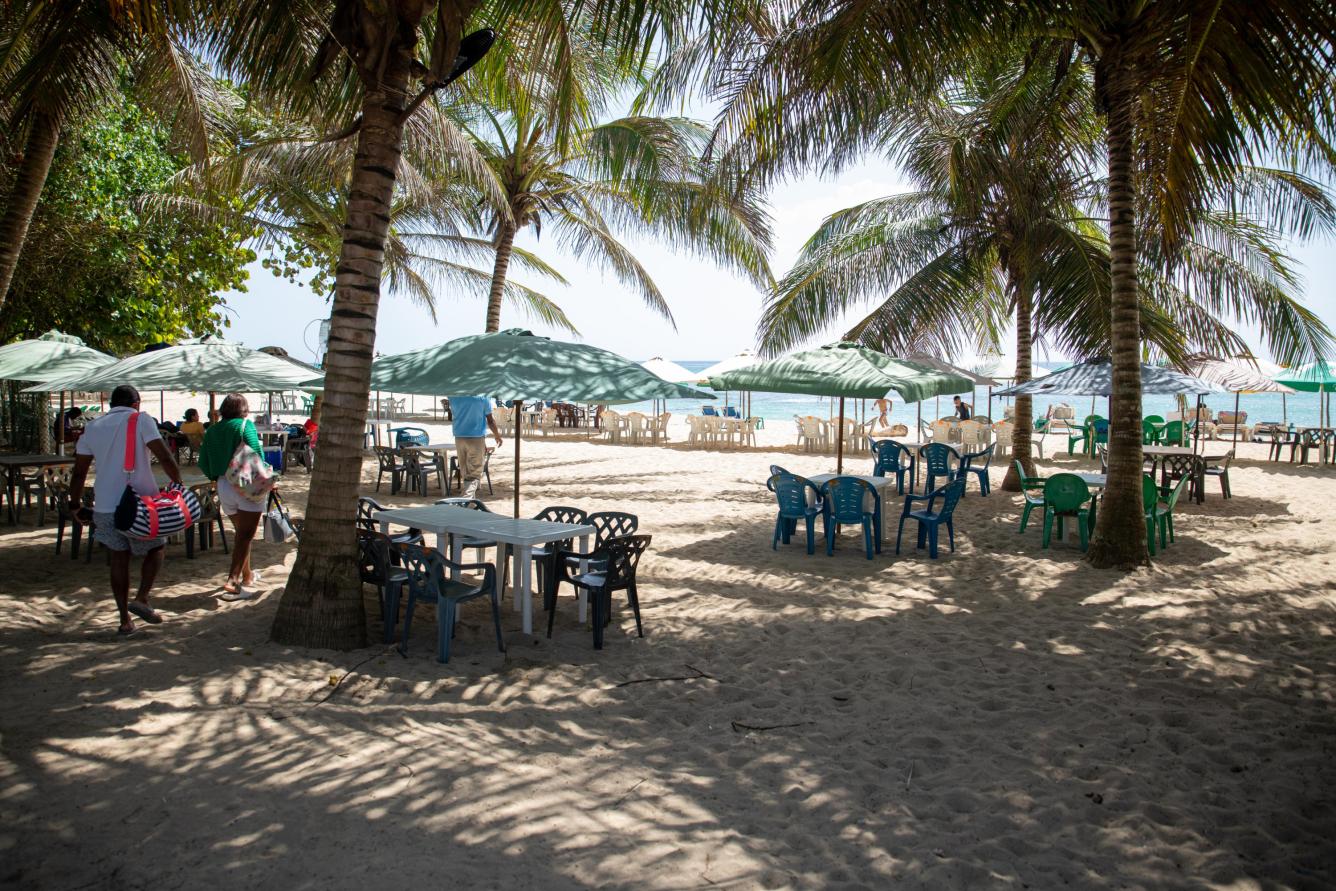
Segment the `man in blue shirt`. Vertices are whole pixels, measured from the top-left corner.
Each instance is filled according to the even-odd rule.
[[[474,499],[483,474],[487,455],[486,444],[486,434],[489,428],[498,447],[502,444],[502,439],[491,412],[492,400],[484,396],[449,396],[449,402],[453,416],[453,430],[462,488],[464,497]]]

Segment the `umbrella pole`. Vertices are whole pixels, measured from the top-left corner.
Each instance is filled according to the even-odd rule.
[[[159,421],[163,420],[165,413],[165,391],[160,390],[160,410]]]
[[[1234,427],[1232,441],[1237,444],[1238,441],[1238,418],[1240,402],[1240,393],[1236,390],[1236,395],[1234,415]]]
[[[844,431],[845,407],[845,399],[842,395],[839,399],[839,406],[837,440],[837,475],[842,474],[843,445]]]
[[[991,384],[988,387],[988,416],[991,424],[993,419],[992,414],[993,388]]]
[[[65,403],[65,391],[61,390],[59,397],[59,413],[56,426],[56,454],[63,455],[64,437]]]
[[[917,413],[917,424],[912,441],[919,441],[922,436],[922,422],[921,415],[922,405],[921,400],[916,403]]]
[[[521,435],[522,400],[516,400],[513,404],[514,417],[516,421],[514,439],[514,477],[513,514],[514,518],[519,519],[520,493],[520,471]]]

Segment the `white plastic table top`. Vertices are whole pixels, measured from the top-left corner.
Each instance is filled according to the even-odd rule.
[[[591,525],[560,523],[542,520],[509,518],[486,512],[450,505],[434,505],[425,507],[394,509],[374,512],[373,517],[385,531],[392,524],[411,526],[437,535],[437,548],[443,550],[445,534],[462,535],[513,545],[514,575],[517,581],[514,591],[521,614],[522,629],[525,634],[532,634],[532,602],[529,572],[533,547],[538,544],[580,537],[587,542],[587,536],[595,534],[597,530]],[[456,536],[454,551],[449,557],[458,563],[460,540]]]
[[[894,477],[880,477],[868,475],[824,473],[808,477],[811,482],[819,487],[828,481],[838,476],[852,477],[866,482],[876,489],[885,489],[894,482]]]

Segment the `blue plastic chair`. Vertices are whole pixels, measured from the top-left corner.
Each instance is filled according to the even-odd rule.
[[[702,416],[715,417],[719,416],[713,406],[705,405],[701,408]]]
[[[947,529],[950,548],[954,553],[953,511],[965,493],[965,482],[964,478],[957,478],[941,488],[926,495],[911,495],[906,496],[897,534],[896,555],[900,554],[901,540],[906,520],[913,519],[919,522],[916,548],[922,549],[927,543],[930,558],[934,559],[938,557],[939,528],[944,524]],[[921,510],[913,510],[913,503],[917,501],[927,501],[926,508]],[[937,498],[943,498],[941,507],[934,512],[933,507]]]
[[[431,441],[428,433],[424,428],[407,426],[403,427],[392,428],[388,431],[395,435],[396,448],[401,448],[413,446],[427,446]]]
[[[487,596],[490,600],[498,647],[501,652],[505,652],[500,620],[499,600],[495,565],[489,563],[457,564],[444,558],[439,552],[426,550],[420,546],[407,545],[400,551],[400,560],[407,577],[408,597],[399,651],[406,656],[413,614],[417,603],[435,604],[437,611],[437,660],[446,664],[449,660],[451,643],[459,604],[475,598]],[[446,570],[475,571],[483,573],[481,583],[474,585],[450,579]]]
[[[722,416],[726,418],[735,419],[743,419],[738,409],[732,406],[725,406],[722,410]]]
[[[926,479],[924,491],[930,493],[934,491],[937,478],[942,477],[948,483],[954,479],[961,462],[960,454],[956,449],[944,443],[933,443],[925,444],[920,450],[920,456]]]
[[[409,580],[405,571],[394,565],[392,555],[398,549],[388,536],[378,532],[364,532],[359,529],[359,574],[362,582],[377,585],[383,623],[383,641],[391,644],[397,626],[399,610],[403,590]]]
[[[917,463],[912,452],[901,444],[892,440],[872,441],[874,463],[873,476],[884,477],[891,473],[896,476],[897,494],[904,494],[904,478],[907,473],[910,479],[910,490],[913,491],[915,486]],[[907,457],[908,463],[904,462]]]
[[[881,499],[872,485],[856,477],[838,476],[829,480],[821,487],[823,523],[827,545],[827,556],[833,555],[838,526],[842,524],[860,524],[863,530],[866,555],[869,560],[881,550]],[[870,512],[866,507],[868,496],[872,498],[874,507]]]
[[[780,540],[788,544],[799,520],[803,520],[806,526],[808,555],[814,554],[814,525],[816,516],[822,513],[822,500],[820,490],[807,479],[785,472],[780,472],[771,477],[766,486],[775,493],[778,506],[772,549],[777,550]],[[812,497],[808,498],[809,491]]]
[[[987,448],[979,452],[966,454],[961,457],[961,464],[956,477],[968,481],[968,475],[973,474],[977,476],[980,488],[981,496],[989,495],[991,488],[988,472],[996,444],[990,444]]]

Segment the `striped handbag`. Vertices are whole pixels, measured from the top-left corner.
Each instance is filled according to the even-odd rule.
[[[175,483],[155,494],[140,496],[128,483],[115,512],[114,527],[130,538],[141,539],[154,539],[180,533],[193,525],[200,515],[201,508],[196,495],[179,484]],[[137,422],[142,413],[135,412],[129,419],[126,432],[125,470],[128,478],[135,470],[137,451]]]

